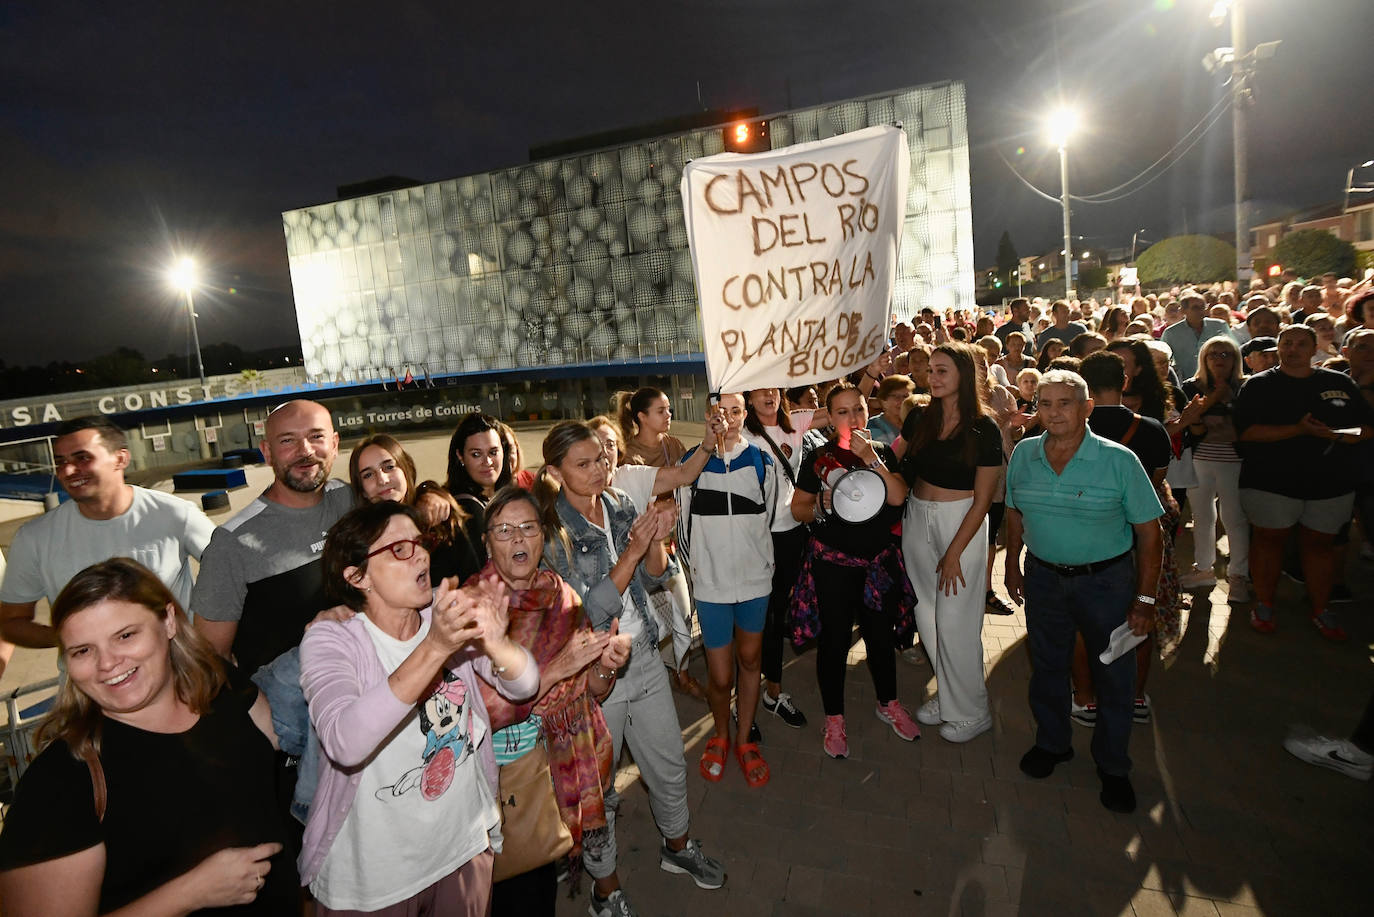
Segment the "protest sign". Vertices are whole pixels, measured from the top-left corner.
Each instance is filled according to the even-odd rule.
[[[904,216],[909,160],[905,133],[898,127],[880,126],[758,154],[725,153],[688,162],[682,178],[682,196],[700,306],[709,389],[714,393],[734,392],[761,387],[791,387],[835,378],[872,363],[886,345],[899,239]]]

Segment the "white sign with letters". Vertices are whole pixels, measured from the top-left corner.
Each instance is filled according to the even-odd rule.
[[[682,178],[682,194],[700,306],[708,381],[711,392],[726,393],[761,387],[793,387],[843,376],[872,362],[885,346],[907,187],[909,156],[905,133],[898,127],[880,126],[758,154],[725,153],[688,162]]]

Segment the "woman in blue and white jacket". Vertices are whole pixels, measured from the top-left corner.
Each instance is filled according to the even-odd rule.
[[[774,556],[771,532],[777,489],[777,470],[772,458],[740,436],[747,409],[741,394],[722,395],[718,410],[726,425],[719,452],[710,458],[694,485],[680,489],[680,542],[687,553],[709,671],[708,696],[716,733],[707,742],[699,765],[704,778],[713,782],[722,779],[730,741],[730,696],[737,664],[739,672],[736,756],[750,787],[760,787],[769,781],[769,771],[756,742],[747,741],[759,700],[762,638],[772,587]]]

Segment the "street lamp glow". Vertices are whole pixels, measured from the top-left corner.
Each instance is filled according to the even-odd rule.
[[[193,291],[198,283],[197,267],[193,258],[186,256],[179,259],[168,271],[168,277],[173,286],[180,291],[185,292]]]
[[[1062,107],[1052,113],[1047,121],[1047,127],[1050,140],[1057,147],[1062,148],[1066,145],[1069,138],[1076,132],[1079,122],[1077,113],[1073,109]]]

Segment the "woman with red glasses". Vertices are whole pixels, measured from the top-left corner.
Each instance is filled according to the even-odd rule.
[[[539,669],[528,651],[507,637],[506,587],[489,581],[460,592],[446,581],[431,591],[428,553],[421,543],[418,514],[405,504],[385,500],[354,509],[331,528],[322,554],[326,590],[358,614],[347,620],[319,622],[307,632],[301,646],[301,682],[324,757],[298,864],[323,917],[341,912],[414,913],[411,908],[447,914],[485,915],[491,888],[493,844],[500,844],[500,811],[490,721],[478,685],[479,677],[514,702],[533,698],[539,686]]]

